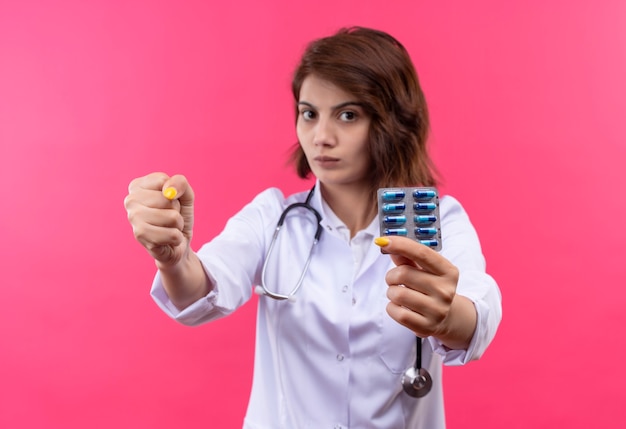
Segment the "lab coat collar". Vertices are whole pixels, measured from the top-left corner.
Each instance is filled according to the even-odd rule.
[[[314,193],[310,202],[313,207],[319,212],[322,218],[321,224],[326,231],[334,231],[342,227],[347,228],[347,226],[333,213],[328,205],[323,201],[320,189],[320,184],[319,180],[316,180]],[[366,228],[358,233],[363,231],[373,237],[380,236],[378,215],[376,216],[367,228]]]

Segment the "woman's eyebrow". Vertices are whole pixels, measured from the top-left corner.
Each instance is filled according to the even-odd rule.
[[[357,101],[348,101],[339,104],[333,107],[333,110],[337,110],[350,106],[355,106],[362,107],[362,103],[361,103]]]
[[[362,107],[363,105],[362,103],[355,101],[346,101],[332,107],[331,109],[333,110],[337,110],[350,106],[355,106]],[[317,109],[313,104],[305,101],[300,101],[296,104],[310,107],[314,109]]]

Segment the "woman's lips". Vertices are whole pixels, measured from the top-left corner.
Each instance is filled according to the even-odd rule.
[[[318,156],[314,158],[314,161],[319,165],[323,167],[327,167],[335,165],[339,160],[340,159],[332,157],[326,156]]]

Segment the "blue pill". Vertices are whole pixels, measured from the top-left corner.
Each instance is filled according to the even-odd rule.
[[[406,204],[404,203],[390,203],[388,204],[384,204],[382,208],[383,213],[386,213],[395,214],[403,212],[406,208]]]
[[[414,198],[418,200],[422,200],[431,199],[435,197],[437,193],[433,190],[415,190],[413,193]]]
[[[397,201],[403,199],[406,195],[404,191],[400,190],[392,190],[388,191],[384,191],[382,194],[382,199],[386,201]]]
[[[382,219],[385,224],[400,225],[406,223],[406,216],[386,216]]]
[[[415,211],[432,211],[436,209],[436,204],[434,203],[415,203],[413,207]]]
[[[437,247],[439,243],[437,240],[419,240],[420,243],[427,246],[432,247]]]
[[[426,215],[418,215],[414,217],[414,222],[418,224],[430,224],[435,223],[437,219],[436,216]]]
[[[407,236],[408,232],[406,228],[387,228],[383,231],[385,235],[398,236]]]
[[[415,234],[418,236],[433,236],[437,234],[437,229],[435,228],[423,228],[419,227],[421,228],[415,228]]]

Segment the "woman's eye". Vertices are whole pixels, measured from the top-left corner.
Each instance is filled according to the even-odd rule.
[[[341,120],[348,122],[353,121],[356,119],[356,115],[355,112],[349,111],[344,111],[346,112],[342,112],[340,116]]]
[[[301,112],[302,117],[306,120],[310,120],[315,118],[315,114],[313,111],[309,110],[305,110]]]

